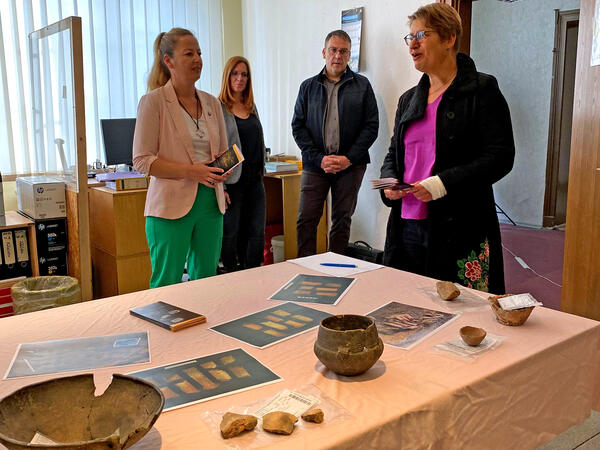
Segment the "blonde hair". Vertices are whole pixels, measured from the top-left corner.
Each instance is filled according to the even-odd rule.
[[[171,77],[170,71],[164,62],[163,56],[166,54],[172,59],[178,41],[181,37],[189,35],[194,36],[192,32],[186,29],[180,28],[173,28],[167,32],[161,32],[156,38],[153,45],[154,61],[148,79],[148,91],[164,86]]]
[[[454,50],[458,52],[460,45],[460,40],[462,33],[462,27],[460,15],[452,6],[444,3],[431,3],[421,7],[414,13],[408,17],[410,26],[414,20],[419,20],[424,21],[425,25],[435,30],[443,41],[447,41],[454,35],[456,38],[454,45]]]
[[[252,111],[254,104],[254,100],[252,86],[252,80],[250,66],[248,60],[241,56],[233,56],[226,62],[223,73],[221,90],[218,97],[221,102],[225,105],[227,110],[230,111],[232,106],[235,101],[230,84],[230,76],[237,64],[242,63],[246,64],[248,76],[246,87],[242,93],[242,104],[250,111]]]

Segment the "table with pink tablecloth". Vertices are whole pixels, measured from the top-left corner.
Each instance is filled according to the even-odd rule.
[[[154,427],[133,449],[225,448],[225,443],[206,422],[206,411],[226,411],[233,405],[248,405],[268,399],[283,389],[295,389],[309,385],[316,386],[322,395],[337,402],[348,414],[346,418],[306,430],[268,442],[267,447],[298,448],[468,448],[479,449],[532,448],[547,442],[571,426],[583,422],[600,404],[600,322],[536,306],[527,322],[522,327],[506,327],[497,322],[489,308],[467,312],[409,350],[386,346],[380,360],[365,374],[354,377],[339,376],[327,370],[313,354],[317,328],[264,349],[255,348],[212,331],[208,327],[279,304],[266,299],[297,273],[317,273],[288,262],[206,279],[18,316],[0,319],[0,373],[5,374],[19,343],[140,331],[149,331],[151,363],[94,371],[98,386],[109,384],[111,373],[126,373],[240,347],[282,377],[282,381],[161,414]],[[429,294],[435,287],[435,280],[387,268],[356,274],[357,281],[336,306],[313,304],[308,306],[334,314],[365,314],[391,301],[434,309],[449,311]],[[159,300],[204,314],[209,322],[176,332],[171,332],[129,315],[129,309]],[[458,336],[458,330],[465,325],[477,326],[505,338],[501,345],[477,359],[469,361],[435,352],[432,347]],[[0,398],[20,387],[57,376],[53,375],[0,381]]]

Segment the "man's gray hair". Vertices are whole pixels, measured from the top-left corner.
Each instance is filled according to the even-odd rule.
[[[341,30],[335,30],[331,32],[326,36],[325,41],[324,47],[327,47],[328,41],[334,36],[336,36],[346,41],[351,44],[351,39],[349,35],[344,31],[340,29]]]

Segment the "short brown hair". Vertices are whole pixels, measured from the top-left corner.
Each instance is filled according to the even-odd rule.
[[[245,107],[250,111],[253,109],[254,103],[251,72],[249,63],[247,59],[241,56],[233,56],[226,62],[223,73],[222,80],[222,84],[219,96],[218,97],[221,102],[225,105],[227,110],[230,111],[234,101],[233,93],[231,92],[230,79],[231,74],[236,66],[240,63],[244,63],[246,66],[248,75],[246,87],[242,94],[242,101]]]
[[[329,33],[328,34],[325,39],[324,46],[325,47],[327,47],[328,41],[334,36],[335,36],[342,39],[346,41],[351,45],[351,39],[347,32],[343,30],[339,29],[340,30],[335,30]]]
[[[453,49],[457,52],[460,47],[460,40],[462,33],[462,27],[460,15],[452,6],[444,3],[431,3],[421,7],[414,13],[408,17],[410,26],[414,20],[420,20],[424,22],[426,26],[430,27],[437,32],[442,40],[447,41],[454,35],[456,38]]]

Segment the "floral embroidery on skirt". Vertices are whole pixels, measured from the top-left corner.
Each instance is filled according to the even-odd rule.
[[[480,245],[480,252],[478,255],[473,249],[468,257],[457,261],[457,264],[459,268],[458,277],[466,287],[488,292],[489,260],[489,244],[487,239],[482,243]]]

